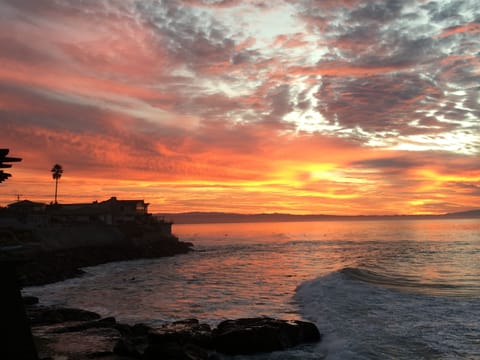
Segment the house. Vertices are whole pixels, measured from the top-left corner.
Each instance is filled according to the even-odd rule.
[[[117,241],[121,242],[125,240],[140,242],[155,242],[162,239],[172,238],[172,223],[154,218],[152,214],[148,213],[148,204],[141,200],[121,200],[114,197],[101,202],[62,204],[49,204],[36,203],[26,200],[11,204],[6,208],[0,208],[0,230],[13,231],[19,240],[32,243],[37,242],[46,247],[53,249],[68,248],[91,245],[95,246]]]
[[[36,213],[44,211],[46,207],[46,204],[27,200],[21,200],[23,201],[18,201],[7,205],[7,208],[15,212],[20,213]]]
[[[103,209],[103,216],[102,221],[108,224],[115,225],[123,223],[140,222],[146,222],[149,217],[148,210],[148,203],[145,203],[144,200],[119,200],[115,197],[111,197],[110,199],[97,204],[98,207]]]
[[[56,223],[87,223],[100,222],[109,225],[118,225],[128,223],[144,224],[150,222],[152,217],[148,212],[148,203],[145,203],[144,200],[118,200],[115,196],[109,199],[101,202],[65,204],[54,204],[47,207],[46,211],[50,218],[51,222]]]
[[[48,222],[45,216],[45,210],[47,205],[43,203],[26,200],[21,200],[7,205],[7,210],[5,214],[5,218],[14,219],[22,224],[35,225],[35,226],[44,225]]]
[[[115,197],[109,199],[101,202],[96,201],[91,203],[54,204],[49,205],[42,203],[24,200],[9,204],[6,210],[9,216],[31,225],[53,223],[91,223],[100,222],[109,225],[117,225],[129,223],[144,224],[151,223],[153,219],[152,215],[148,213],[148,204],[141,200],[120,200]]]

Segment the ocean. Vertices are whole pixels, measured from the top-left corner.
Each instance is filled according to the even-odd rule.
[[[228,318],[267,316],[285,319],[301,319],[315,322],[324,337],[320,343],[303,345],[287,351],[251,356],[238,356],[234,359],[480,359],[480,221],[473,219],[446,219],[442,220],[378,220],[174,225],[173,231],[181,240],[194,242],[196,251],[175,257],[112,263],[88,268],[85,276],[44,286],[25,288],[24,293],[40,297],[42,303],[84,308],[130,323],[144,322],[154,326],[170,321],[188,318],[197,318],[212,325]]]

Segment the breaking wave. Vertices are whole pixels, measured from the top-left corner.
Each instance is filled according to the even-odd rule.
[[[437,293],[451,294],[454,295],[463,294],[473,289],[468,286],[456,284],[437,282],[425,282],[414,276],[410,275],[406,275],[388,274],[360,268],[352,268],[348,267],[338,271],[348,279],[361,281],[378,286],[404,291],[415,291],[432,294]]]
[[[347,267],[304,282],[296,290],[295,299],[299,304],[303,318],[315,322],[324,336],[324,341],[321,349],[327,359],[387,359],[438,358],[442,359],[459,358],[468,358],[478,353],[478,344],[475,337],[480,333],[480,324],[472,320],[472,313],[480,313],[480,304],[474,296],[450,296],[460,294],[465,291],[460,284],[427,283],[422,282],[412,276],[403,276],[353,267]]]

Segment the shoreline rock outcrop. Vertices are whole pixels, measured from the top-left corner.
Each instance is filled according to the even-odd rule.
[[[213,360],[221,359],[223,355],[252,354],[284,350],[301,344],[319,342],[322,336],[314,323],[302,321],[288,321],[265,317],[225,320],[212,329],[208,324],[201,323],[196,319],[188,319],[165,324],[156,328],[143,324],[128,325],[119,323],[112,317],[102,318],[97,314],[89,311],[65,308],[47,307],[36,304],[27,306],[27,313],[32,323],[32,328],[40,358],[47,359],[56,356],[66,356],[73,359],[103,357],[110,359],[135,359],[148,360],[152,359]]]
[[[17,263],[17,273],[21,282],[22,286],[42,285],[63,280],[85,274],[80,268],[116,261],[134,260],[138,259],[164,257],[187,253],[192,250],[193,244],[181,241],[173,235],[157,233],[155,227],[141,226],[131,226],[127,229],[119,229],[118,236],[112,236],[97,242],[78,240],[78,234],[70,239],[68,232],[58,232],[58,238],[53,238],[38,245],[34,244],[25,244],[24,261]],[[82,236],[87,237],[100,235],[106,226],[89,227],[88,230],[83,229]],[[81,230],[69,225],[66,229],[73,232],[81,232]]]
[[[312,323],[297,320],[293,321],[280,320],[266,317],[259,318],[247,318],[232,320],[228,320],[221,322],[213,332],[214,348],[223,353],[232,355],[241,354],[250,354],[260,352],[269,352],[279,350],[284,350],[302,343],[307,343],[319,341],[321,336],[316,326]]]

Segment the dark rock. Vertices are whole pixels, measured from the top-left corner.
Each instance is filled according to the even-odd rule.
[[[287,321],[269,318],[243,318],[245,319],[229,320],[220,323],[213,333],[215,349],[226,354],[250,354],[260,352],[268,352],[285,349],[302,343],[318,341],[321,339],[321,335],[314,324],[301,321]]]
[[[200,324],[198,320],[194,319],[189,319],[166,324],[157,329],[153,329],[147,325],[139,324],[132,326],[119,325],[123,336],[117,343],[114,348],[114,353],[121,356],[128,356],[134,358],[148,359],[189,360],[199,360],[214,359],[207,349],[211,348],[212,342],[212,331],[209,325],[205,324]]]
[[[166,324],[156,329],[144,324],[129,325],[117,323],[114,317],[100,318],[98,314],[88,311],[76,309],[33,306],[28,310],[37,335],[44,339],[53,353],[63,355],[84,355],[89,358],[160,360],[221,360],[220,353],[232,355],[282,350],[302,343],[319,341],[321,336],[316,326],[312,323],[300,321],[287,321],[269,318],[249,318],[223,321],[213,331],[208,324],[203,324],[194,318]],[[63,325],[62,322],[74,322]]]
[[[120,356],[125,356],[137,359],[141,358],[144,351],[147,346],[146,341],[143,348],[137,344],[130,338],[122,338],[118,340],[113,349],[113,353]]]
[[[22,299],[25,306],[31,306],[39,303],[39,301],[38,297],[32,296],[23,296]]]
[[[155,331],[149,333],[149,344],[160,344],[168,342],[175,342],[181,344],[194,344],[206,348],[210,348],[212,344],[212,330],[208,324],[200,324],[197,319],[188,319],[167,324]]]
[[[156,331],[151,327],[142,323],[136,324],[132,326],[127,324],[120,323],[116,323],[115,327],[123,336],[128,337],[136,337],[140,336],[147,337],[147,335],[151,332]]]
[[[132,326],[125,324],[119,324],[117,323],[115,327],[122,335],[122,337],[116,344],[113,350],[116,355],[123,356],[127,356],[133,358],[140,358],[145,351],[148,346],[148,334],[154,331],[154,329],[147,325],[143,324],[136,324]]]
[[[314,323],[302,321],[293,321],[293,325],[294,324],[298,326],[298,331],[297,338],[300,343],[311,343],[320,341],[322,337],[317,327]]]
[[[215,350],[229,355],[242,354],[250,354],[260,352],[268,352],[285,349],[303,343],[319,341],[321,336],[316,326],[312,323],[300,321],[287,321],[268,318],[246,318],[221,322],[213,332],[208,324],[202,324],[196,319],[183,320],[167,324],[157,329],[153,329],[145,325],[138,325],[131,327],[125,327],[121,331],[124,336],[115,346],[114,353],[119,355],[142,359],[199,360],[219,358],[212,352]]]
[[[148,348],[146,349],[142,359],[147,360],[207,360],[211,359],[209,352],[203,348],[200,347],[193,344],[186,344],[182,345],[176,342],[165,342],[160,344],[150,344]]]
[[[70,308],[41,307],[32,307],[27,310],[27,314],[29,317],[32,325],[44,325],[55,324],[70,321],[90,321],[99,319],[102,317],[98,314],[90,311],[78,309]]]
[[[151,332],[155,330],[151,327],[145,324],[139,323],[140,324],[136,324],[131,327],[131,331],[134,336],[146,336]]]

